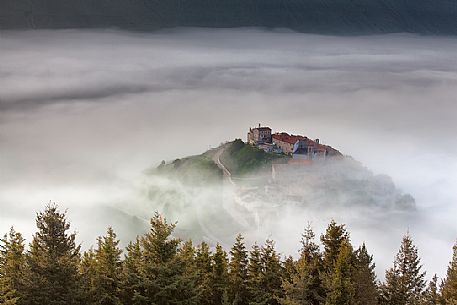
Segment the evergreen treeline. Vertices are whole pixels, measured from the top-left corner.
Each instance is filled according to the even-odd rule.
[[[345,227],[332,221],[320,239],[320,246],[310,225],[305,230],[302,237],[300,255],[296,260],[291,257],[282,259],[271,239],[260,245],[254,244],[251,249],[247,249],[243,237],[238,235],[231,249],[226,251],[219,244],[212,250],[206,242],[194,246],[191,240],[184,242],[172,236],[176,224],[170,224],[157,213],[152,218],[149,232],[129,243],[124,253],[119,247],[119,242],[112,228],[108,228],[106,235],[98,238],[96,247],[82,253],[75,241],[75,233],[70,232],[70,226],[65,213],[59,211],[56,206],[51,205],[37,215],[36,222],[38,229],[27,248],[21,234],[12,229],[0,241],[0,305],[38,305],[97,304],[101,305],[142,304],[170,305],[174,304],[223,305],[233,304],[242,305],[294,305],[303,304],[342,305],[346,304],[369,305],[423,305],[434,304],[457,305],[457,244],[453,249],[453,258],[448,268],[447,277],[439,284],[436,276],[427,284],[418,253],[409,234],[405,235],[391,268],[387,270],[385,283],[379,283],[375,276],[373,259],[364,244],[355,249],[351,243],[349,234]]]

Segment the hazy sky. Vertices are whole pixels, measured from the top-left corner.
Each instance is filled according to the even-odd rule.
[[[382,237],[393,241],[382,253],[390,263],[398,247],[402,232],[410,228],[423,256],[424,263],[430,272],[443,274],[457,233],[455,218],[457,214],[457,101],[457,39],[400,35],[353,37],[317,36],[280,31],[266,32],[251,29],[233,30],[203,30],[182,29],[148,34],[107,31],[91,32],[71,31],[0,32],[0,229],[3,233],[13,224],[29,238],[33,228],[34,213],[50,201],[58,202],[63,208],[67,207],[74,226],[88,245],[110,224],[122,232],[126,225],[116,223],[116,218],[93,216],[99,206],[127,207],[141,204],[144,200],[138,192],[144,185],[142,170],[161,161],[198,153],[236,137],[244,138],[248,127],[263,123],[275,129],[303,134],[322,141],[357,159],[373,171],[391,176],[399,188],[415,196],[421,217],[410,218],[398,226],[399,235]],[[296,223],[294,234],[302,230],[307,222],[290,215],[290,223]],[[366,238],[364,232],[352,232],[357,243]],[[146,219],[151,215],[144,211],[134,216]],[[338,216],[327,212],[322,222]],[[381,249],[374,240],[371,248]]]

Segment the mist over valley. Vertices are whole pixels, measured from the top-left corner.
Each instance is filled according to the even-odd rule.
[[[86,250],[111,224],[124,244],[148,229],[148,221],[156,210],[178,223],[176,235],[206,241],[213,246],[216,240],[230,246],[238,232],[244,234],[249,244],[271,238],[277,241],[278,250],[285,255],[298,255],[298,239],[309,221],[319,235],[332,219],[348,225],[354,245],[364,242],[375,254],[378,276],[382,277],[398,247],[402,235],[409,230],[416,242],[429,275],[436,273],[443,277],[456,235],[457,140],[456,136],[457,40],[452,37],[429,37],[405,34],[342,37],[305,34],[281,30],[180,28],[149,33],[137,33],[109,30],[0,31],[0,231],[7,232],[12,224],[29,242],[34,229],[34,214],[51,201],[66,209],[78,239]],[[262,185],[254,190],[240,192],[227,186],[217,173],[206,180],[188,170],[189,180],[183,181],[185,170],[179,169],[174,176],[153,174],[163,159],[167,164],[209,151],[237,138],[245,139],[247,130],[260,122],[278,130],[318,138],[348,156],[345,162],[312,167],[307,179],[294,177],[286,189],[274,182],[270,172],[261,173]],[[411,196],[406,208],[395,204],[403,196]],[[241,208],[230,200],[235,194],[247,204]],[[321,177],[323,182],[317,183],[308,177]]]

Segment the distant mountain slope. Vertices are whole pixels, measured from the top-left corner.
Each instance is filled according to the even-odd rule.
[[[145,0],[141,1],[137,0],[0,0],[0,29],[88,28],[111,27],[133,30],[150,30],[182,26],[203,27],[246,27],[287,28],[302,32],[334,34],[362,34],[404,32],[428,34],[457,34],[457,5],[455,0]]]

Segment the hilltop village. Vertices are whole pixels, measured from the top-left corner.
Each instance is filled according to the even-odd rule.
[[[344,156],[337,150],[328,145],[322,144],[319,139],[311,139],[305,136],[272,131],[271,127],[259,125],[255,128],[249,128],[246,140],[237,139],[223,143],[219,147],[208,150],[202,154],[176,159],[170,163],[162,162],[156,169],[152,169],[150,173],[160,175],[174,181],[179,181],[185,185],[195,187],[197,193],[203,187],[224,185],[234,192],[226,192],[224,196],[231,194],[237,206],[254,213],[259,224],[262,217],[270,212],[274,214],[278,205],[287,204],[309,206],[329,205],[342,206],[358,206],[362,207],[373,206],[389,209],[415,209],[414,197],[397,189],[390,177],[383,175],[376,175],[353,158]],[[187,188],[179,188],[168,195],[168,189],[164,194],[158,186],[149,195],[160,203],[167,197],[167,205],[173,206],[176,199],[175,195]],[[184,195],[178,197],[187,198],[190,196]],[[218,194],[214,200],[221,199]]]
[[[343,156],[340,152],[330,146],[321,144],[319,139],[312,140],[305,136],[289,134],[284,132],[280,132],[272,133],[272,129],[269,127],[260,125],[255,128],[250,128],[247,134],[247,143],[252,145],[269,153],[286,154],[297,160],[311,160],[324,159],[328,157]]]

